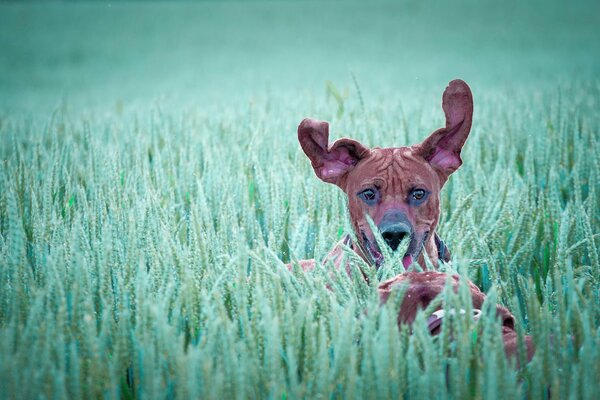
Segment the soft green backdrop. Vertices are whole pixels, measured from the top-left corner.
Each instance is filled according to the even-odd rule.
[[[600,113],[600,6],[598,2],[498,1],[301,2],[253,1],[184,3],[0,3],[0,398],[549,398],[595,398],[600,388]],[[317,180],[296,141],[296,126],[305,115],[331,121],[332,139],[345,134],[373,147],[415,144],[444,123],[440,97],[449,80],[460,77],[471,85],[476,103],[472,133],[463,153],[464,164],[443,190],[440,230],[455,259],[443,268],[469,278],[490,295],[483,318],[477,324],[465,317],[447,321],[440,337],[428,336],[423,313],[411,331],[396,326],[397,298],[381,308],[376,294],[376,282],[403,271],[393,260],[382,271],[369,271],[371,284],[324,267],[311,274],[289,273],[281,261],[323,256],[349,227],[343,196],[338,189]],[[489,310],[495,300],[512,309],[519,333],[532,335],[538,349],[531,363],[504,359],[498,322]],[[446,308],[469,308],[467,294],[445,294]]]

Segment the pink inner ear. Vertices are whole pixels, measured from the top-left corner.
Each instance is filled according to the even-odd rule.
[[[461,166],[461,161],[459,156],[453,152],[439,147],[436,147],[435,151],[428,160],[433,166],[443,169],[456,169]]]
[[[347,148],[339,147],[326,155],[323,161],[323,165],[320,169],[321,177],[326,178],[337,177],[348,171],[352,166],[356,165],[358,160],[350,154]]]

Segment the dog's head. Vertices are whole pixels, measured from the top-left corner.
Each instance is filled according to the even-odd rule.
[[[395,251],[403,240],[411,240],[403,259],[405,267],[416,261],[426,241],[436,228],[439,217],[439,192],[450,174],[462,165],[460,153],[471,129],[473,106],[472,96],[468,85],[460,80],[453,80],[444,91],[442,105],[446,118],[446,126],[435,131],[421,143],[410,147],[386,148],[368,148],[357,141],[345,138],[339,139],[329,146],[329,126],[327,122],[306,119],[298,126],[298,137],[302,148],[310,160],[316,174],[321,180],[338,185],[348,195],[348,204],[352,222],[361,249],[378,267],[383,259],[367,220],[367,214],[377,227],[390,248]]]

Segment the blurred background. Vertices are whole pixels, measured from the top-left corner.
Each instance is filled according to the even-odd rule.
[[[137,2],[124,4],[117,2],[4,3],[0,5],[0,109],[6,112],[24,112],[44,115],[65,101],[71,106],[95,109],[134,108],[158,101],[167,106],[205,109],[230,107],[268,97],[291,102],[299,96],[320,97],[327,93],[342,96],[358,88],[365,101],[376,97],[378,102],[388,96],[400,96],[407,101],[416,90],[439,94],[449,80],[460,77],[481,91],[504,90],[565,82],[591,84],[600,74],[600,1],[495,1],[463,0],[453,1],[402,1],[349,2],[333,1],[236,1],[183,3]]]

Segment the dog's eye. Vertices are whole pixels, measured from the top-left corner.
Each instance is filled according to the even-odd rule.
[[[374,200],[376,195],[374,191],[370,189],[368,189],[362,192],[363,197],[367,200]]]
[[[414,206],[418,206],[425,202],[428,197],[429,193],[427,190],[418,188],[412,190],[409,195],[408,201],[410,205]]]
[[[422,189],[416,189],[412,191],[412,197],[416,200],[422,200],[425,196],[425,191]]]
[[[372,189],[370,188],[362,191],[358,193],[358,196],[362,198],[368,205],[372,205],[377,202],[377,200],[378,194],[376,189]]]

